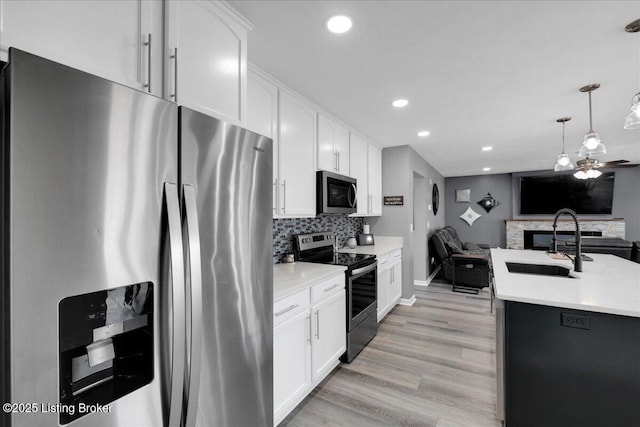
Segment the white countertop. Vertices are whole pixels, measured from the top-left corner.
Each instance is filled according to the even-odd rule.
[[[356,246],[356,248],[352,249],[345,247],[338,249],[338,252],[342,253],[346,253],[369,254],[379,256],[403,247],[403,238],[394,236],[374,236],[374,245]]]
[[[640,264],[609,254],[586,254],[595,261],[583,261],[583,272],[574,272],[572,261],[556,260],[549,258],[545,251],[491,249],[492,262],[495,280],[495,293],[497,298],[506,300],[614,314],[636,317],[640,317]],[[510,261],[535,264],[561,265],[572,269],[571,274],[579,278],[571,278],[513,273],[509,272],[505,263]]]
[[[347,268],[344,266],[339,266],[315,263],[302,262],[287,263],[275,264],[273,267],[273,285],[274,301],[276,301],[331,277],[344,272]]]

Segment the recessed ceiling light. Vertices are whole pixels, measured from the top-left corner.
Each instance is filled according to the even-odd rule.
[[[486,147],[482,147],[482,151],[489,151],[493,150],[493,147],[489,146],[484,146]]]
[[[425,130],[426,131],[421,131],[416,134],[420,137],[425,137],[430,135],[430,132]]]
[[[409,102],[405,99],[397,99],[392,102],[392,105],[397,108],[401,108],[407,106]]]
[[[487,172],[485,171],[489,171],[492,169],[489,167],[485,167],[484,166],[483,171]]]
[[[350,30],[352,26],[352,19],[345,15],[337,15],[332,17],[327,21],[326,25],[328,30],[336,34],[341,34],[346,32]]]

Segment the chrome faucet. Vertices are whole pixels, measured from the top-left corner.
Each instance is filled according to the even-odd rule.
[[[582,272],[581,240],[580,227],[576,214],[573,210],[567,208],[563,208],[556,212],[554,219],[553,226],[553,253],[557,252],[557,240],[556,231],[558,218],[563,214],[568,214],[573,218],[575,225],[575,234],[576,252],[574,260],[574,270],[577,272]]]

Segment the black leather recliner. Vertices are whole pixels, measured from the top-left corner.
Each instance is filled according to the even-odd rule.
[[[461,242],[454,227],[448,226],[437,230],[430,237],[432,246],[435,250],[436,263],[440,265],[444,278],[452,283],[454,292],[477,293],[481,289],[490,285],[490,254],[488,245]]]

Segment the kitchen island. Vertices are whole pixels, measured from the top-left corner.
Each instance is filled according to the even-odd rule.
[[[571,260],[551,259],[545,252],[492,249],[496,303],[496,351],[498,390],[498,414],[508,427],[529,426],[568,426],[639,425],[640,421],[640,318],[640,265],[613,255],[589,254],[594,260],[583,262],[583,272],[574,272]],[[571,269],[570,275],[560,276],[509,272],[508,263],[512,269],[523,264],[542,266],[536,270],[557,273]]]

